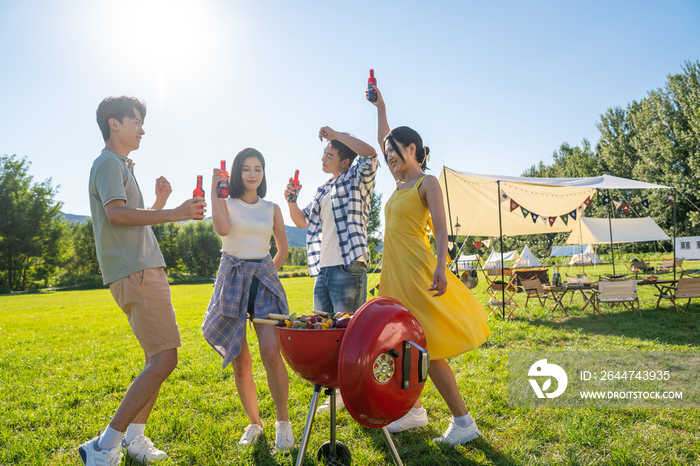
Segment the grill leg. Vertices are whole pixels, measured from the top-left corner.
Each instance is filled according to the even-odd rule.
[[[398,466],[404,466],[400,458],[392,439],[386,427],[382,427],[381,429],[395,463]]]
[[[336,390],[331,388],[332,389],[328,389],[324,392],[330,396],[330,458],[337,458],[336,437]]]
[[[304,431],[299,450],[299,455],[297,459],[296,466],[301,466],[306,452],[316,411],[318,405],[321,388],[321,386],[315,385],[311,403]]]

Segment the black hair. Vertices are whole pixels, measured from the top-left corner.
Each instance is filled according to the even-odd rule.
[[[109,121],[112,117],[122,123],[125,116],[132,118],[137,118],[133,110],[137,108],[141,116],[142,124],[145,120],[146,112],[146,103],[142,99],[130,96],[125,95],[121,96],[111,96],[106,98],[100,103],[96,112],[96,119],[105,141],[109,140],[110,134]]]
[[[265,160],[263,156],[258,150],[251,148],[246,148],[239,152],[234,159],[229,183],[229,192],[231,198],[239,198],[245,193],[242,177],[242,170],[244,161],[248,158],[253,157],[257,158],[261,162],[263,170],[263,176],[261,184],[257,187],[257,195],[261,198],[265,197],[267,189],[265,171]]]
[[[424,147],[422,139],[416,131],[406,126],[401,126],[394,129],[385,137],[382,149],[386,162],[387,160],[386,142],[387,140],[401,160],[405,162],[405,159],[397,143],[399,143],[407,148],[410,144],[414,144],[416,149],[416,159],[420,165],[423,172],[428,169],[427,162],[430,151],[428,147]]]
[[[338,156],[340,161],[341,162],[346,159],[350,160],[349,166],[351,166],[357,156],[355,152],[343,143],[337,140],[331,140],[330,143],[332,148],[338,152]]]

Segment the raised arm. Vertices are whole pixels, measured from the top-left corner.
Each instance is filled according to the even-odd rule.
[[[419,193],[422,201],[428,208],[432,218],[433,228],[433,232],[436,242],[436,247],[437,265],[433,277],[433,283],[428,290],[432,291],[438,291],[432,296],[436,297],[445,293],[447,286],[446,274],[447,242],[448,242],[445,212],[442,192],[437,179],[433,176],[427,176],[419,188]]]
[[[298,194],[302,187],[301,183],[298,184],[295,192],[295,188],[293,184],[293,178],[290,178],[287,186],[285,190],[284,195],[285,199],[287,199],[288,206],[291,218],[297,228],[302,229],[307,227],[308,225],[306,218],[302,210],[298,206],[296,200],[292,202],[289,201],[289,195],[296,192],[298,199]]]
[[[215,232],[221,237],[228,235],[230,229],[230,225],[228,216],[228,212],[225,199],[221,199],[214,195],[217,193],[219,182],[224,181],[228,182],[229,178],[224,174],[225,172],[216,168],[213,171],[212,183],[210,191],[212,194],[211,204],[212,202],[212,221]]]
[[[152,206],[150,210],[159,210],[163,208],[166,204],[168,198],[172,192],[170,184],[165,177],[161,176],[156,181],[155,188],[156,200]]]
[[[377,101],[371,102],[377,109],[377,134],[378,142],[381,152],[385,151],[383,146],[385,137],[389,134],[390,130],[387,118],[385,102],[381,93],[375,85],[373,87],[377,95]],[[366,95],[369,93],[365,90]]]
[[[320,129],[319,134],[319,139],[321,140],[325,139],[328,141],[337,140],[345,145],[361,157],[375,156],[376,152],[372,146],[361,140],[347,134],[335,131],[331,128],[326,126]]]
[[[289,256],[288,247],[288,242],[285,229],[283,215],[282,217],[281,209],[275,203],[274,208],[274,213],[273,234],[277,248],[277,252],[273,260],[276,270],[279,270],[288,257]]]

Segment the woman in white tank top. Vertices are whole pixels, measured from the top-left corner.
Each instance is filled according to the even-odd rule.
[[[256,389],[252,374],[252,361],[246,338],[246,322],[249,317],[265,318],[272,313],[288,314],[289,310],[285,293],[277,273],[288,256],[288,247],[283,218],[279,207],[263,199],[266,193],[265,162],[261,152],[248,148],[238,153],[233,162],[230,181],[223,170],[215,169],[212,179],[212,218],[215,231],[222,237],[222,257],[213,293],[202,326],[206,340],[223,358],[223,368],[231,364],[238,393],[250,422],[240,440],[238,445],[253,445],[264,430],[258,407]],[[267,373],[269,389],[276,408],[276,435],[275,450],[290,451],[295,446],[287,409],[289,386],[287,369],[281,356],[275,326],[260,324],[253,324],[258,337],[260,354]],[[214,197],[220,181],[228,182],[230,197],[225,199]],[[269,255],[270,237],[274,236],[278,250],[274,258]]]

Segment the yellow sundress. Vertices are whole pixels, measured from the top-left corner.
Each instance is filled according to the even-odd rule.
[[[396,190],[385,206],[385,232],[382,269],[378,294],[396,299],[415,315],[421,324],[425,333],[431,359],[443,359],[455,356],[480,346],[491,333],[487,323],[487,315],[482,305],[465,285],[450,271],[446,270],[447,290],[442,296],[433,297],[434,291],[427,291],[433,282],[433,275],[438,261],[427,244],[426,229],[429,219],[429,210],[422,204],[418,190],[424,176],[410,189]]]

